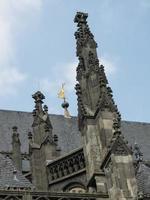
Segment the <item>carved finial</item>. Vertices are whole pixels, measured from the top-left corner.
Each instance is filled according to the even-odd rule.
[[[43,112],[43,108],[42,107],[43,101],[41,100],[45,99],[45,96],[39,91],[36,92],[36,93],[32,95],[32,97],[35,101],[35,108],[33,112],[33,117],[36,117],[37,113],[39,113]]]
[[[48,132],[51,128],[52,130],[52,126],[49,118],[48,110],[48,106],[46,105],[42,106],[43,102],[42,100],[46,98],[45,97],[40,91],[37,91],[36,93],[32,95],[32,98],[35,99],[35,108],[32,113],[34,119],[33,122],[32,127],[34,127],[42,123],[43,123],[47,124],[45,126],[45,131]],[[50,128],[47,128],[48,127]]]
[[[140,148],[138,144],[136,143],[135,142],[134,147],[133,151],[134,149],[134,154],[137,161],[139,162],[143,161],[143,153],[142,153]]]
[[[75,23],[86,23],[86,20],[88,16],[88,13],[78,12],[77,12],[75,17],[74,20]]]
[[[36,93],[32,95],[32,98],[35,99],[35,103],[39,103],[38,102],[44,103],[41,101],[46,98],[45,97],[40,91],[37,91]]]
[[[94,37],[89,28],[86,20],[88,16],[88,14],[87,13],[77,12],[76,16],[75,17],[74,22],[77,23],[78,29],[75,33],[75,37],[77,40],[77,56],[81,57],[81,58],[83,57],[82,52],[83,54],[82,49],[83,45],[85,47],[88,43],[88,46],[92,49],[93,49],[97,47],[97,43],[95,42]],[[94,51],[93,51],[94,53],[96,52]]]

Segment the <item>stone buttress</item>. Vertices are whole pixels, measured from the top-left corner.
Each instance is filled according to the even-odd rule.
[[[95,190],[98,192],[109,193],[111,199],[128,199],[129,196],[131,200],[134,197],[136,192],[135,185],[136,185],[134,173],[133,162],[131,151],[127,150],[125,154],[120,153],[114,154],[115,151],[111,151],[110,146],[113,148],[121,141],[121,148],[125,148],[128,149],[124,143],[123,139],[120,139],[120,136],[114,138],[114,124],[116,121],[119,127],[120,127],[121,116],[114,102],[111,88],[108,86],[108,82],[104,70],[104,66],[99,64],[99,60],[96,52],[97,45],[87,23],[88,14],[79,12],[77,12],[74,20],[78,27],[77,31],[75,33],[76,42],[77,46],[76,52],[79,62],[77,69],[77,77],[76,91],[78,98],[78,107],[79,129],[81,133],[85,157],[86,161],[86,165],[88,184],[89,190]],[[111,161],[112,167],[114,171],[114,176],[111,177],[112,184],[113,186],[110,186],[108,178],[108,174],[105,169],[105,161],[108,157]],[[113,190],[113,188],[117,191],[125,191],[125,193],[121,192],[116,194]],[[119,180],[122,180],[121,184],[118,184]]]

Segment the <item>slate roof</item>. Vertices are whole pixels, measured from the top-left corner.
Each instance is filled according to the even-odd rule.
[[[147,161],[150,161],[150,123],[136,122],[127,121],[123,121],[121,125],[122,127],[122,132],[125,137],[132,146],[134,146],[135,142],[137,143],[140,148],[140,149],[143,154],[143,159]]]
[[[22,175],[22,173],[15,169],[14,164],[13,166],[12,160],[8,157],[3,156],[5,155],[0,154],[0,189],[16,188],[20,188],[25,189],[33,188],[32,184]],[[15,175],[14,173],[15,171]]]
[[[30,112],[12,111],[4,110],[0,110],[0,151],[11,151],[11,141],[12,129],[13,125],[18,127],[18,131],[20,134],[20,138],[22,145],[21,144],[21,149],[23,153],[28,152],[28,131],[31,130],[32,121],[33,121],[32,115]],[[69,119],[64,118],[64,116],[51,114],[50,117],[51,122],[53,127],[53,134],[57,134],[59,139],[58,143],[62,150],[61,154],[67,153],[76,148],[82,147],[81,146],[81,141],[80,134],[78,130],[77,121],[77,117],[73,117]],[[125,137],[129,142],[129,143],[133,145],[136,141],[139,145],[144,155],[144,159],[150,161],[150,155],[149,151],[150,147],[150,123],[132,122],[126,121],[122,121],[122,132]]]
[[[149,167],[142,162],[140,162],[139,165],[138,170],[136,175],[138,186],[139,194],[144,196],[145,197],[150,197],[150,167]]]
[[[0,110],[0,151],[11,151],[12,145],[11,146],[12,138],[11,139],[12,132],[12,128],[14,125],[18,127],[18,131],[20,135],[21,147],[21,149],[23,153],[28,152],[28,134],[29,130],[32,130],[31,126],[33,120],[32,115],[30,112],[10,111],[4,110]],[[62,154],[67,153],[72,150],[81,146],[80,137],[80,133],[78,132],[77,121],[77,117],[73,117],[70,119],[63,118],[65,117],[61,115],[50,115],[50,119],[53,127],[53,134],[57,134],[59,139],[58,143],[61,148],[62,152]]]

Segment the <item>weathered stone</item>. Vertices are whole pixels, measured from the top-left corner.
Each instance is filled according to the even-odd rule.
[[[58,200],[62,199],[83,200],[81,199],[96,200],[125,200],[150,199],[150,168],[148,164],[144,163],[143,154],[137,144],[133,148],[129,147],[122,134],[121,127],[121,116],[115,103],[113,98],[112,89],[109,87],[107,78],[104,70],[104,66],[99,63],[96,49],[97,45],[87,23],[88,13],[77,12],[74,20],[78,27],[75,35],[77,46],[77,55],[79,59],[79,63],[77,69],[77,80],[76,91],[78,99],[78,127],[80,131],[82,140],[82,146],[83,146],[68,153],[70,142],[69,137],[74,140],[79,144],[79,133],[76,129],[72,131],[72,125],[76,122],[71,120],[67,109],[70,103],[64,102],[62,106],[65,110],[68,119],[58,120],[61,125],[53,130],[47,106],[42,104],[45,97],[39,90],[32,96],[35,101],[35,107],[32,114],[33,118],[32,129],[28,126],[29,153],[21,153],[21,144],[16,126],[13,127],[12,142],[12,152],[1,152],[0,167],[0,199],[11,200],[11,199],[24,200],[48,200],[53,199]],[[60,156],[59,140],[57,135],[62,136],[61,146],[66,148],[64,156]],[[30,159],[30,165],[26,171],[21,162],[26,161],[28,164]],[[133,159],[133,149],[135,161]],[[18,113],[19,119],[20,121],[20,114]],[[32,181],[32,184],[28,181]],[[11,162],[12,157],[13,163]]]

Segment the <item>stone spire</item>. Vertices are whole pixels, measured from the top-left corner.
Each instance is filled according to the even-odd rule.
[[[33,111],[33,122],[32,126],[33,128],[38,126],[40,125],[41,127],[38,132],[36,130],[36,132],[33,136],[33,141],[40,145],[47,136],[50,136],[52,139],[51,134],[52,136],[52,127],[48,113],[48,106],[46,105],[42,106],[43,102],[43,101],[45,98],[45,96],[39,91],[36,92],[36,93],[32,95],[32,97],[35,101],[35,109]]]
[[[93,189],[101,193],[109,193],[111,199],[130,199],[127,197],[133,197],[134,200],[136,195],[136,181],[134,173],[134,169],[132,156],[132,152],[121,134],[120,126],[121,116],[113,99],[112,90],[108,85],[108,81],[104,71],[104,66],[99,64],[99,60],[97,54],[97,44],[94,39],[94,37],[89,28],[87,22],[88,14],[79,12],[77,13],[74,20],[78,27],[77,32],[76,30],[75,35],[77,46],[77,55],[79,62],[77,69],[77,79],[78,83],[76,86],[76,91],[78,98],[78,105],[79,127],[83,143],[83,148],[86,161],[86,171],[89,191]]]
[[[55,159],[58,155],[59,154],[57,150],[58,146],[57,142],[59,138],[54,137],[52,133],[52,129],[53,129],[51,124],[50,119],[48,112],[48,106],[46,105],[43,106],[43,101],[46,97],[39,91],[36,92],[36,93],[32,95],[32,97],[35,101],[35,108],[33,111],[33,123],[32,125],[33,129],[32,134],[30,131],[28,135],[29,143],[29,151],[31,159],[31,169],[32,173],[33,183],[37,189],[42,191],[48,189],[47,171],[46,167],[46,163],[51,160]]]
[[[32,95],[32,97],[35,101],[35,110],[34,108],[33,113],[34,121],[32,125],[33,127],[40,123],[45,122],[49,127],[50,128],[52,129],[52,127],[48,114],[48,108],[45,104],[44,107],[42,107],[43,101],[45,98],[45,96],[39,91],[36,92],[36,93]]]
[[[15,165],[17,169],[21,171],[22,169],[22,161],[21,154],[21,150],[20,146],[21,148],[21,143],[19,138],[19,134],[17,130],[19,129],[15,126],[13,127],[12,128],[13,133],[12,136],[12,158]]]
[[[76,53],[79,60],[79,63],[77,69],[77,79],[78,83],[76,86],[76,88],[78,99],[79,116],[80,120],[85,117],[92,117],[96,116],[99,110],[104,110],[106,109],[114,113],[115,117],[119,118],[120,121],[120,115],[118,111],[117,107],[114,102],[111,88],[108,86],[108,82],[104,71],[104,67],[103,65],[99,65],[99,60],[97,54],[97,44],[94,39],[94,37],[89,28],[87,21],[88,14],[86,13],[77,12],[76,16],[75,17],[74,22],[77,23],[78,29],[75,33],[76,43],[77,44]]]

